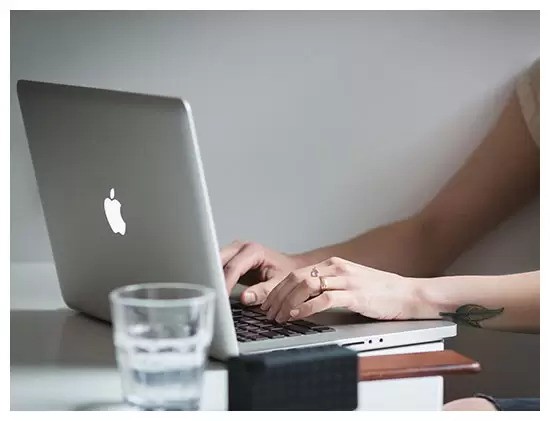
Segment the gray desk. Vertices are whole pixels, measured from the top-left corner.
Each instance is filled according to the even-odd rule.
[[[115,408],[121,399],[121,391],[109,326],[69,310],[62,301],[53,264],[13,264],[11,268],[11,342],[11,410],[85,410],[102,408],[111,405]],[[439,410],[443,402],[443,379],[437,376],[424,378],[362,382],[359,386],[359,409],[376,410]],[[227,410],[227,373],[222,363],[210,361],[205,376],[202,410]],[[439,342],[370,352],[369,355],[376,355],[439,350],[443,349],[443,341]]]

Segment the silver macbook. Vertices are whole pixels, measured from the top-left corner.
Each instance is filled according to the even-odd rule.
[[[227,295],[210,205],[190,106],[183,99],[19,80],[17,91],[62,294],[69,307],[105,321],[110,319],[108,293],[116,287],[141,282],[184,282],[205,285],[216,290],[216,316],[211,355],[222,360],[243,353],[253,353],[289,348],[335,343],[360,351],[438,341],[456,334],[456,326],[451,322],[435,320],[388,322],[376,322],[344,311],[332,310],[292,324],[280,325],[270,321],[256,308],[246,308]]]

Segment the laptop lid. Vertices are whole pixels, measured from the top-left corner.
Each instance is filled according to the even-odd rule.
[[[68,306],[100,319],[110,320],[108,293],[114,288],[128,284],[148,282],[184,282],[204,285],[216,289],[216,312],[211,355],[223,359],[238,354],[238,349],[218,251],[218,246],[190,106],[181,99],[29,81],[18,81],[17,90],[36,178],[63,298]]]

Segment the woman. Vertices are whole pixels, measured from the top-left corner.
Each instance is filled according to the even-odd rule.
[[[477,240],[538,195],[540,183],[539,162],[539,60],[519,78],[515,92],[509,99],[496,124],[461,168],[432,200],[418,213],[407,219],[377,228],[345,242],[296,255],[288,255],[271,250],[259,244],[236,242],[220,250],[228,291],[241,279],[250,285],[240,296],[244,304],[261,305],[269,317],[279,322],[306,317],[332,307],[343,307],[370,317],[385,320],[447,318],[476,327],[521,332],[539,332],[539,271],[499,276],[438,276],[464,251]],[[481,395],[445,404],[445,410],[539,410],[539,399],[497,399]]]

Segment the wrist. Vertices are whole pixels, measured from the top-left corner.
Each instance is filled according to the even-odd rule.
[[[413,318],[418,319],[437,319],[441,318],[440,313],[442,312],[449,311],[446,298],[442,287],[442,281],[436,278],[407,278],[411,285],[412,290],[413,302],[412,306]]]

